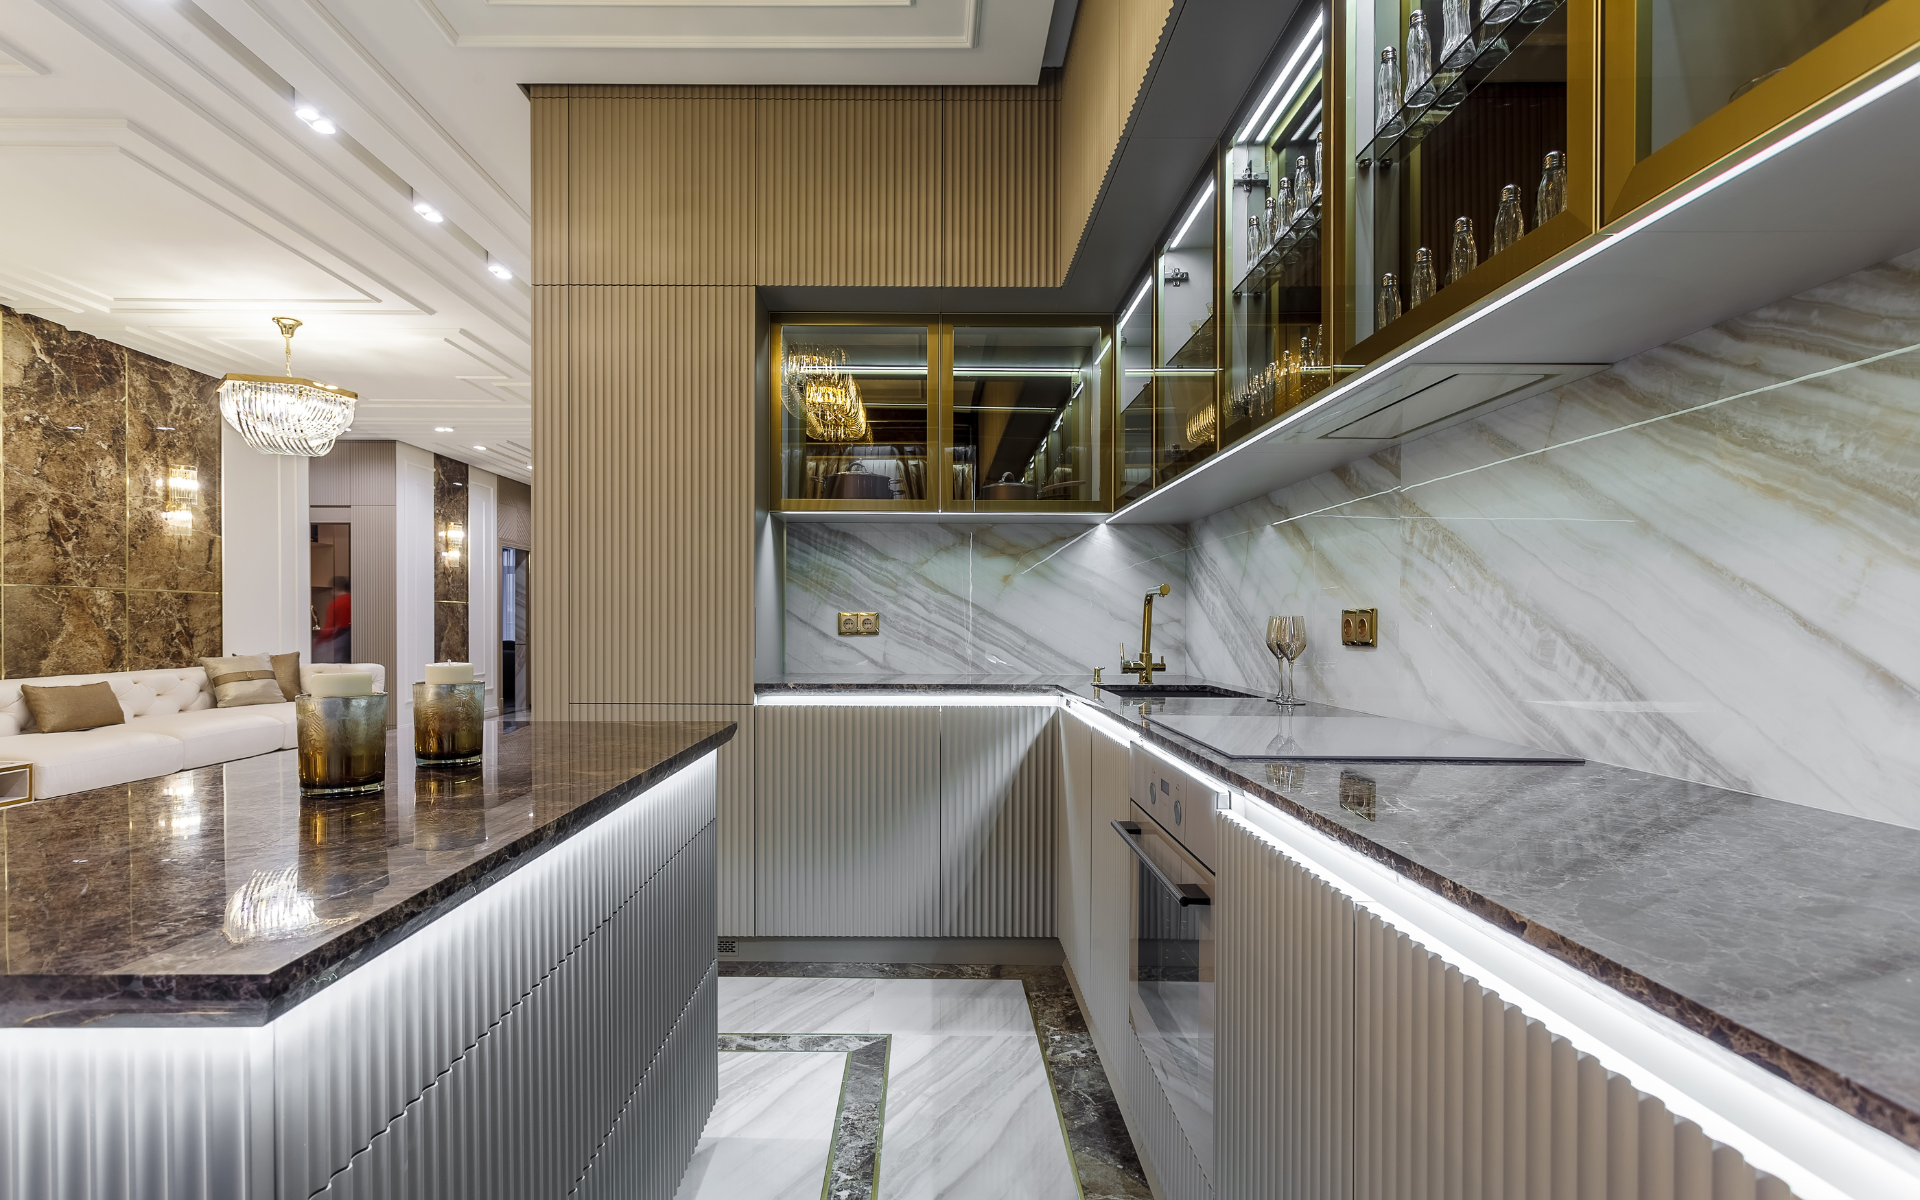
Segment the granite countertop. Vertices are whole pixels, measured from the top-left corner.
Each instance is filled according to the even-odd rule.
[[[1132,701],[1096,690],[1084,676],[786,677],[758,686],[766,693],[846,690],[1050,692],[1089,700],[1194,767],[1332,836],[1909,1145],[1920,1147],[1920,870],[1920,831],[1603,764],[1236,762],[1143,719],[1153,713],[1255,712],[1265,701],[1176,697]],[[1208,684],[1206,680],[1169,676],[1167,684]],[[1336,715],[1344,711],[1313,705],[1300,712]]]
[[[484,764],[465,768],[419,769],[390,733],[387,787],[366,797],[302,800],[291,750],[0,810],[0,854],[4,854],[4,973],[0,973],[0,1025],[262,1025],[443,911],[732,737],[735,727],[727,722],[536,723],[507,727],[489,721]],[[248,886],[282,902],[269,921],[229,918],[230,899]]]

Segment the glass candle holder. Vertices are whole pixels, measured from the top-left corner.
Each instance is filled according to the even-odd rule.
[[[483,745],[484,683],[431,684],[413,683],[414,739],[416,762],[423,765],[459,765],[481,762]]]
[[[350,795],[380,790],[384,785],[387,737],[387,694],[379,693],[367,696],[316,696],[304,693],[295,698],[298,776],[303,795]]]

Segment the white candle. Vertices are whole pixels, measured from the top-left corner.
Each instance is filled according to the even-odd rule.
[[[474,682],[474,670],[471,663],[460,662],[426,664],[425,669],[425,682],[430,685],[441,684],[469,684]]]
[[[363,672],[317,673],[310,678],[309,693],[314,696],[355,697],[372,695],[372,674]]]

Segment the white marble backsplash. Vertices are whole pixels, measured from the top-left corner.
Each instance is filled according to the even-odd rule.
[[[1137,652],[1142,601],[1146,590],[1168,582],[1173,594],[1155,604],[1154,648],[1176,672],[1185,664],[1186,560],[1185,528],[1033,524],[835,523],[786,522],[786,670],[791,673],[1090,673],[1094,666],[1118,668],[1121,642]],[[836,631],[839,611],[879,611],[879,636],[840,636]]]
[[[1920,253],[1842,279],[1636,357],[1592,377],[1220,513],[1190,526],[1187,642],[1200,673],[1270,688],[1274,664],[1258,639],[1267,614],[1307,615],[1314,635],[1299,675],[1305,696],[1908,826],[1920,826],[1920,328]],[[1337,641],[1343,607],[1379,607],[1380,648],[1343,648]]]

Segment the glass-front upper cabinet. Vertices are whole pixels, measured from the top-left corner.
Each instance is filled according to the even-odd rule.
[[[1114,348],[1102,321],[1062,324],[1036,319],[1024,323],[966,324],[956,319],[951,328],[951,375],[947,445],[951,463],[945,509],[987,511],[1001,509],[1099,511],[1110,501],[1110,446],[1104,414]]]
[[[816,323],[775,325],[773,346],[779,495],[785,509],[931,509],[936,505],[936,485],[929,477],[929,463],[934,461],[935,327],[928,324]]]
[[[1119,427],[1118,506],[1122,506],[1146,494],[1154,485],[1154,441],[1153,437],[1154,375],[1152,278],[1148,275],[1129,291],[1129,300],[1115,320],[1116,359],[1119,364],[1117,422]]]
[[[1569,118],[1592,110],[1591,59],[1596,0],[1365,0],[1352,11],[1353,113],[1354,325],[1359,361],[1369,360],[1444,319],[1583,236],[1592,229],[1591,181],[1597,168],[1590,120]]]
[[[1218,445],[1217,394],[1218,324],[1215,313],[1216,190],[1211,172],[1182,210],[1182,216],[1158,254],[1155,275],[1157,297],[1153,362],[1155,383],[1154,486],[1164,484],[1210,456]]]
[[[1325,389],[1330,373],[1324,299],[1324,150],[1327,133],[1324,82],[1327,53],[1327,13],[1324,3],[1302,5],[1256,88],[1252,105],[1235,117],[1225,149],[1225,262],[1228,281],[1221,444],[1230,444]]]

